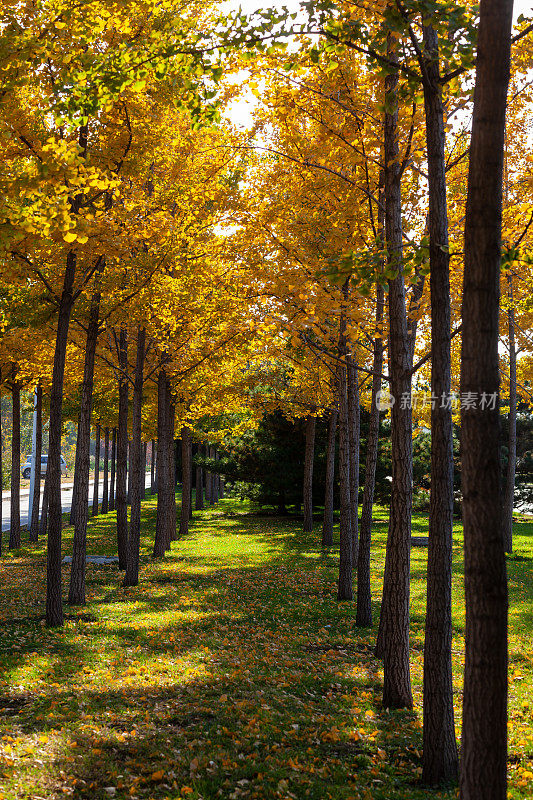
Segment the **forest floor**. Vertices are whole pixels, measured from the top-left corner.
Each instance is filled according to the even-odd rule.
[[[144,503],[141,585],[123,590],[116,565],[87,567],[88,601],[85,608],[68,609],[64,630],[46,629],[43,618],[45,554],[42,546],[6,554],[0,562],[0,800],[71,798],[162,800],[272,799],[323,800],[453,798],[457,790],[427,790],[420,785],[422,665],[426,549],[412,548],[412,670],[415,710],[387,712],[381,708],[382,665],[372,656],[376,629],[357,630],[354,603],[336,603],[337,553],[321,553],[318,533],[302,534],[299,520],[251,515],[242,503],[226,499],[215,508],[196,513],[189,536],[173,544],[171,555],[160,561],[150,559],[155,521],[155,500]],[[510,799],[533,796],[533,651],[533,522],[515,525],[515,552],[508,560],[510,584]],[[464,647],[461,530],[456,526],[454,549],[454,664],[457,732],[461,721],[461,675]],[[89,553],[114,555],[114,514],[89,521]],[[386,515],[377,512],[372,560],[376,622],[384,559]],[[416,515],[413,533],[423,535],[427,529],[427,517]],[[64,530],[64,553],[70,553],[72,530]],[[63,568],[66,591],[69,567]]]

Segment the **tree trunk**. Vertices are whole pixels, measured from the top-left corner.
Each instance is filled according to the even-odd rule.
[[[357,602],[356,623],[357,627],[370,627],[372,623],[370,558],[373,505],[379,438],[380,410],[378,406],[378,393],[381,387],[381,380],[380,376],[383,366],[383,341],[380,329],[383,320],[384,302],[384,290],[382,284],[378,283],[376,291],[376,335],[374,339],[373,354],[373,371],[370,419],[367,443],[367,450],[361,519],[358,560],[357,583]]]
[[[94,517],[98,516],[99,510],[99,485],[100,463],[101,427],[98,422],[95,427],[95,465],[94,474],[93,497],[92,516]]]
[[[324,514],[322,533],[322,546],[328,547],[333,544],[333,526],[334,504],[334,484],[335,462],[336,440],[337,421],[338,415],[337,409],[332,409],[329,416],[328,429],[326,468],[325,501]]]
[[[205,498],[208,505],[213,505],[212,492],[212,473],[207,468],[205,471]],[[208,445],[204,446],[205,457],[208,459],[210,458],[210,449]]]
[[[176,520],[173,446],[174,428],[174,407],[172,399],[169,379],[164,369],[159,371],[158,384],[158,439],[157,462],[157,505],[156,534],[153,553],[153,557],[162,557],[167,549],[170,549],[171,541],[175,540]]]
[[[166,518],[165,499],[167,491],[166,483],[168,475],[168,471],[166,463],[167,453],[167,446],[166,397],[165,393],[166,373],[162,368],[158,375],[158,427],[157,450],[157,501],[156,530],[154,544],[153,557],[161,557],[165,554],[167,537],[165,533]]]
[[[313,415],[309,415],[306,420],[305,435],[305,450],[303,492],[303,513],[304,517],[303,524],[303,528],[304,532],[311,532],[313,528],[313,499],[312,495],[313,483],[314,451],[316,423],[316,417]]]
[[[190,514],[191,512],[191,491],[192,475],[191,452],[191,432],[189,427],[185,426],[181,428],[182,454],[182,497],[180,521],[179,535],[180,539],[188,534]]]
[[[424,653],[423,752],[423,782],[432,785],[455,781],[458,773],[458,756],[455,732],[453,703],[451,586],[452,582],[453,468],[453,429],[450,397],[451,389],[451,303],[449,275],[448,228],[446,192],[444,113],[439,70],[439,50],[437,34],[431,26],[424,26],[424,89],[428,170],[429,206],[429,243],[431,318],[431,393],[435,400],[431,410],[431,488],[429,522],[427,575],[427,602]]]
[[[218,473],[214,472],[212,477],[213,483],[213,500],[214,504],[217,504],[219,499],[218,490]],[[217,453],[216,448],[212,448],[211,456],[215,463],[217,459]]]
[[[11,471],[11,511],[9,545],[9,549],[15,549],[20,548],[21,544],[20,517],[20,448],[21,444],[20,421],[20,385],[17,381],[12,384],[12,448]]]
[[[462,480],[465,568],[465,603],[466,607],[465,654],[460,790],[461,800],[504,800],[507,795],[507,627],[508,593],[501,515],[499,401],[499,369],[498,356],[503,158],[506,104],[510,67],[510,39],[513,0],[481,0],[477,45],[476,75],[465,225],[465,258],[462,315],[461,395],[477,398],[475,408],[462,408],[461,422]]]
[[[107,514],[109,510],[109,428],[105,426],[104,433],[104,459],[103,482],[103,493],[101,511],[102,514]]]
[[[78,423],[76,441],[75,463],[74,467],[73,484],[71,507],[69,514],[69,525],[73,526],[75,523],[75,516],[80,503],[79,492],[79,458],[78,453],[79,431],[79,421]]]
[[[196,470],[196,480],[195,503],[195,508],[198,510],[203,510],[204,506],[203,489],[203,471],[201,467],[197,465]],[[198,455],[201,451],[201,444],[198,447]]]
[[[119,408],[117,446],[116,491],[117,526],[117,542],[119,562],[119,569],[125,570],[127,562],[128,538],[127,499],[127,460],[128,438],[128,400],[129,390],[127,374],[128,366],[128,349],[127,332],[126,328],[121,328],[119,338]]]
[[[32,512],[30,523],[29,534],[30,541],[34,542],[38,542],[39,524],[39,514],[40,498],[41,476],[42,435],[42,388],[40,380],[36,387],[35,411],[36,423],[35,448],[34,459],[35,457],[35,480],[33,489]]]
[[[515,336],[515,310],[513,304],[513,292],[512,275],[508,273],[507,278],[509,290],[508,328],[509,350],[509,361],[510,371],[509,378],[508,455],[507,474],[504,495],[502,525],[505,550],[511,554],[513,545],[513,519],[515,484],[517,452],[517,354]]]
[[[349,445],[350,473],[350,502],[352,549],[352,569],[357,568],[359,547],[358,532],[358,506],[359,484],[359,460],[360,438],[360,404],[357,368],[353,356],[347,355],[347,391],[348,413]]]
[[[150,491],[150,495],[153,495],[155,492],[155,470],[156,448],[156,443],[155,439],[151,439],[151,457],[150,466],[151,470]]]
[[[168,517],[169,523],[167,545],[168,550],[171,546],[171,542],[178,540],[177,529],[177,512],[176,501],[177,479],[177,468],[174,455],[175,445],[175,404],[172,397],[170,379],[168,379],[166,385],[167,418],[168,420],[168,455],[167,459],[168,469],[168,484],[169,488],[168,499]]]
[[[147,454],[147,442],[143,442],[142,445],[141,471],[141,482],[140,486],[141,496],[141,500],[146,499],[146,476]]]
[[[131,503],[131,484],[132,462],[132,455],[131,440],[128,439],[127,450],[127,504],[130,505]]]
[[[109,511],[115,511],[115,488],[116,466],[116,454],[117,434],[117,430],[114,426],[112,430],[111,447],[111,458],[110,481],[109,506]]]
[[[3,553],[3,540],[1,527],[1,521],[3,518],[3,500],[2,496],[3,490],[3,475],[2,452],[1,444],[2,440],[2,406],[1,383],[1,366],[0,369],[0,558]]]
[[[339,356],[341,360],[339,367],[338,389],[339,397],[339,472],[340,494],[340,551],[338,589],[337,597],[339,601],[353,599],[352,570],[351,500],[350,489],[349,421],[348,414],[346,347],[346,324],[345,311],[341,312],[339,347]]]
[[[49,478],[48,467],[47,465],[43,490],[43,499],[40,522],[39,527],[39,534],[41,538],[45,537],[47,535],[48,527],[48,499],[49,493],[48,489],[49,485]]]
[[[74,529],[73,550],[68,601],[69,605],[85,605],[86,549],[87,524],[89,513],[90,438],[91,432],[91,419],[93,396],[95,356],[99,329],[100,293],[96,292],[92,296],[86,342],[83,380],[78,423],[78,435],[76,449],[77,492],[76,497],[77,506],[74,511]]]
[[[76,267],[76,254],[70,250],[67,260],[63,286],[59,307],[50,404],[48,462],[47,466],[49,487],[48,504],[47,586],[46,597],[46,625],[51,626],[61,626],[63,622],[61,560],[62,525],[61,480],[61,454],[62,406],[65,363],[70,319],[73,303],[73,291]]]
[[[387,267],[398,275],[389,281],[389,360],[393,403],[391,413],[392,475],[390,515],[380,625],[381,640],[377,642],[383,653],[384,671],[383,706],[393,708],[412,707],[409,655],[409,618],[410,550],[412,498],[412,419],[410,402],[402,402],[402,398],[410,400],[411,382],[411,363],[405,297],[404,279],[402,273],[402,228],[401,183],[398,136],[398,70],[393,70],[385,79],[385,131],[384,143]],[[398,63],[397,39],[389,33],[387,39],[387,54],[390,62]]]
[[[144,369],[146,330],[142,327],[138,329],[136,364],[133,395],[131,452],[132,452],[130,480],[131,489],[130,493],[131,499],[130,526],[128,548],[128,556],[125,576],[123,586],[138,586],[139,578],[141,512],[141,484],[144,478],[142,452],[142,401]]]

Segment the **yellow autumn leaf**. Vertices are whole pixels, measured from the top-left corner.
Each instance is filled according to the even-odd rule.
[[[63,237],[65,242],[69,243],[73,243],[77,239],[77,235],[76,234],[72,232],[67,232]]]

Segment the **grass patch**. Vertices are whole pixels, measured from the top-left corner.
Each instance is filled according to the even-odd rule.
[[[151,558],[155,521],[155,500],[143,504],[140,587],[123,589],[117,565],[87,566],[87,607],[69,610],[63,631],[44,628],[45,551],[41,544],[0,561],[0,799],[136,798],[140,800],[242,798],[376,799],[456,797],[456,790],[430,791],[420,786],[422,667],[426,549],[412,549],[412,669],[415,711],[386,712],[381,707],[382,666],[371,654],[376,631],[356,629],[354,603],[336,603],[337,552],[322,553],[318,534],[302,534],[298,520],[250,515],[246,506],[228,498],[215,509],[197,512],[188,537],[174,544],[170,555],[158,562]],[[525,798],[533,795],[533,733],[531,720],[533,584],[531,578],[533,523],[515,525],[515,553],[508,560],[510,591],[510,798]],[[456,525],[454,553],[454,666],[457,727],[459,733],[464,642],[461,529]],[[114,513],[89,521],[89,553],[115,555]],[[372,558],[376,622],[384,561],[387,514],[377,511]],[[426,534],[427,518],[416,514],[412,533]],[[64,530],[65,554],[71,553],[72,529]],[[65,591],[70,567],[64,567]]]

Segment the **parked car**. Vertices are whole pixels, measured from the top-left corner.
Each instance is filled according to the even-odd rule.
[[[23,478],[28,479],[31,477],[32,456],[30,454],[27,458],[25,463],[22,468],[22,474]],[[45,478],[46,472],[48,459],[48,455],[41,455],[41,478]],[[67,467],[66,462],[63,456],[61,456],[61,475],[67,476]]]

